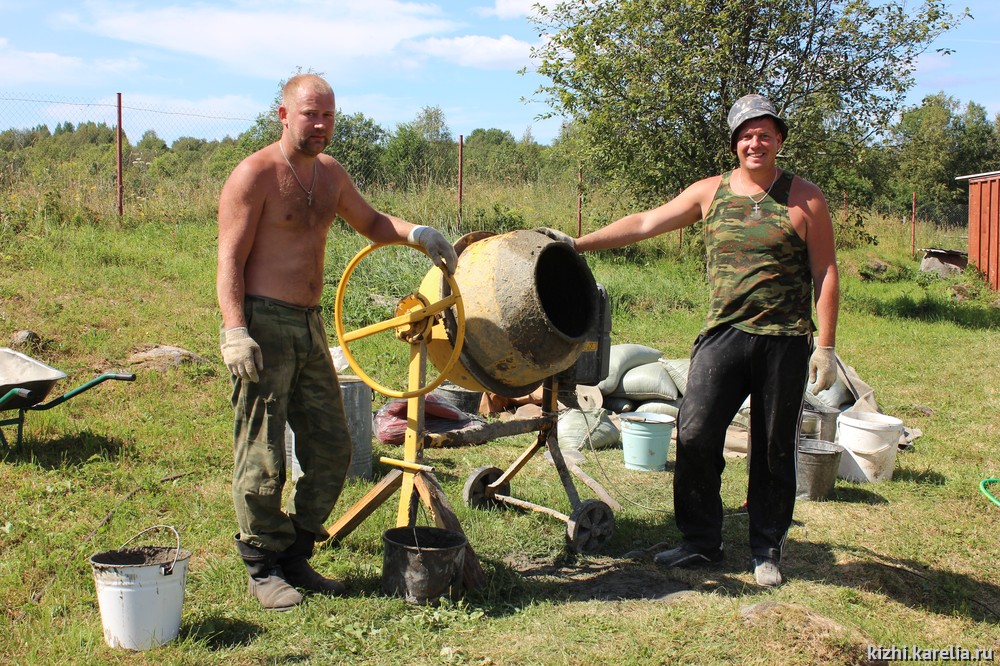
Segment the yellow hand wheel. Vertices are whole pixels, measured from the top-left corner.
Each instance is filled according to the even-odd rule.
[[[397,305],[395,317],[345,333],[343,321],[344,298],[351,275],[362,260],[376,250],[389,246],[385,244],[374,244],[367,246],[358,252],[345,269],[336,292],[334,324],[337,336],[346,360],[355,373],[373,389],[389,397],[408,399],[426,394],[438,387],[446,378],[460,356],[465,330],[464,308],[458,285],[453,276],[442,273],[449,293],[434,303],[418,291],[403,297]],[[433,380],[401,391],[389,388],[376,381],[362,369],[350,349],[351,342],[394,329],[396,337],[411,344],[420,346],[420,352],[425,354],[435,320],[453,306],[456,325],[452,344],[453,350]],[[392,245],[404,245],[426,253],[420,245],[409,243],[398,243]]]

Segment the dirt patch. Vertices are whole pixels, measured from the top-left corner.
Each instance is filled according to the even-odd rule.
[[[870,638],[855,628],[845,626],[802,605],[772,601],[765,601],[741,608],[741,616],[748,625],[758,627],[770,632],[776,644],[773,649],[787,648],[789,641],[793,643],[797,653],[809,654],[815,658],[815,663],[827,663],[869,665],[880,664],[885,662],[868,660],[866,647],[873,644]],[[770,646],[761,646],[761,652],[766,653]]]
[[[156,345],[151,347],[147,346],[134,352],[126,361],[129,366],[164,372],[170,368],[188,364],[197,364],[201,365],[209,363],[207,359],[187,350],[178,347],[163,345]]]
[[[654,600],[675,599],[686,594],[694,594],[686,583],[674,579],[653,565],[611,558],[589,558],[586,563],[555,563],[546,559],[510,555],[504,559],[504,563],[527,580],[542,585],[559,596],[578,601],[591,600],[617,601],[622,600],[650,599]]]

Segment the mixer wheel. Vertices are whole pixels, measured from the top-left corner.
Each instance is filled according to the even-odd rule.
[[[571,514],[567,524],[567,539],[571,550],[580,553],[595,552],[605,545],[611,538],[614,531],[614,516],[610,507],[602,501],[594,499],[589,499],[581,503]]]
[[[487,494],[487,487],[501,477],[503,470],[490,466],[484,466],[474,470],[467,480],[463,490],[463,498],[467,506],[474,508],[490,508],[500,506],[500,502]],[[497,494],[508,495],[510,488],[509,483],[505,483],[494,490]]]

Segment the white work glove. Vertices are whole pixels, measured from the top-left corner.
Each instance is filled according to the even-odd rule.
[[[540,233],[558,242],[562,242],[567,244],[571,247],[575,249],[575,239],[567,234],[558,230],[545,227],[540,227],[533,230]]]
[[[258,371],[263,370],[263,359],[260,347],[250,336],[245,326],[222,330],[222,336],[221,350],[224,362],[230,372],[244,380],[255,382],[259,380]]]
[[[437,229],[421,225],[417,225],[412,228],[407,237],[408,242],[418,244],[424,248],[435,265],[449,275],[453,275],[457,265],[458,258],[453,246],[447,240]]]
[[[809,381],[811,385],[810,392],[815,395],[822,391],[831,387],[837,379],[837,367],[834,346],[817,346],[812,354],[809,363]]]

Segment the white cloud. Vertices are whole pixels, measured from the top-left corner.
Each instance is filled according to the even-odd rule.
[[[494,6],[480,9],[479,14],[486,16],[494,16],[500,19],[512,19],[524,17],[535,14],[534,5],[539,4],[544,6],[548,3],[535,0],[495,0]]]
[[[115,59],[97,59],[89,61],[78,57],[61,55],[57,53],[44,51],[25,51],[10,47],[9,40],[0,37],[0,86],[7,87],[38,83],[58,85],[98,79],[104,74],[134,71],[142,67],[135,58]]]
[[[296,65],[331,74],[356,72],[357,62],[388,57],[403,42],[453,30],[457,24],[445,17],[434,6],[379,0],[341,0],[331,12],[329,3],[317,3],[306,1],[284,3],[280,12],[271,8],[261,11],[254,2],[215,7],[199,4],[172,4],[164,6],[146,6],[100,2],[87,4],[72,14],[62,14],[63,25],[105,37],[184,54],[192,54],[266,77],[284,76]]]
[[[505,35],[498,38],[479,36],[468,36],[452,38],[434,38],[415,43],[411,46],[417,51],[458,65],[480,69],[505,70],[517,70],[529,64],[531,44]]]

